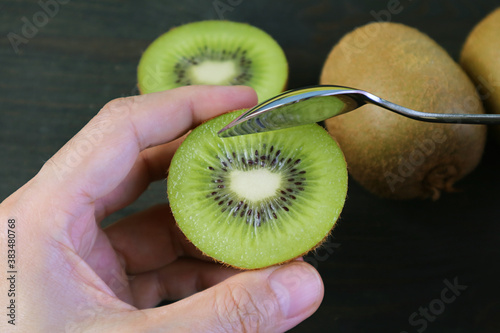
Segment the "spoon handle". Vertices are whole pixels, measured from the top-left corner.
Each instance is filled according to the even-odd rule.
[[[365,91],[342,86],[326,85],[318,85],[293,90],[289,90],[250,109],[218,132],[219,137],[226,137],[264,132],[319,122],[355,110],[365,104],[373,104],[388,110],[415,120],[438,123],[473,124],[500,124],[500,115],[494,114],[467,114],[445,113],[430,113],[413,110],[391,102]]]
[[[430,113],[413,110],[391,102],[383,99],[367,92],[362,92],[361,94],[366,103],[374,104],[381,107],[412,119],[429,122],[440,123],[472,124],[481,124],[485,125],[496,124],[500,124],[500,115],[496,114],[467,114],[445,113]]]

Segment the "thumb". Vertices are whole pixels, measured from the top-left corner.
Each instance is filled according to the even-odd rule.
[[[310,265],[304,262],[295,261],[289,264],[265,269],[240,273],[222,282],[215,286],[176,303],[162,307],[148,310],[147,322],[142,324],[141,328],[148,327],[153,330],[157,329],[187,332],[283,332],[297,325],[315,312],[322,301],[324,289],[323,284],[318,272]]]

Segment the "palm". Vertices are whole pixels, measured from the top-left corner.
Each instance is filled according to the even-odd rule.
[[[132,303],[132,298],[129,281],[125,273],[125,266],[120,262],[119,255],[113,247],[109,238],[105,231],[100,227],[95,218],[95,211],[92,204],[84,209],[82,215],[89,217],[79,219],[78,224],[67,224],[72,226],[65,229],[65,233],[56,240],[55,244],[62,244],[65,246],[57,246],[63,260],[58,262],[56,267],[52,267],[51,270],[60,276],[60,279],[71,280],[77,285],[83,282],[87,284],[92,281],[91,287],[97,292],[102,292],[128,303]],[[60,218],[66,214],[60,213],[56,215]],[[66,272],[71,272],[70,276],[64,276]]]
[[[113,292],[118,298],[126,302],[131,303],[132,301],[132,297],[128,278],[126,277],[125,269],[120,262],[117,254],[105,232],[99,228],[95,228],[91,235],[88,236],[92,242],[92,246],[88,252],[89,253],[78,253],[82,258]],[[89,221],[89,223],[95,223],[95,221]],[[82,234],[83,239],[88,238],[83,235]]]
[[[38,175],[1,204],[0,213],[4,221],[12,216],[19,220],[16,231],[21,249],[19,259],[20,283],[19,302],[22,306],[22,331],[59,331],[64,326],[64,332],[97,331],[136,331],[177,329],[183,331],[217,330],[222,327],[241,328],[235,331],[255,330],[253,319],[258,319],[257,326],[265,331],[285,331],[307,317],[319,306],[323,288],[316,272],[308,265],[299,263],[241,274],[221,285],[214,286],[237,272],[206,260],[180,233],[167,205],[159,205],[125,218],[103,230],[98,224],[108,215],[129,205],[155,180],[164,179],[171,158],[180,142],[175,139],[197,124],[224,111],[248,107],[258,102],[255,93],[246,87],[188,87],[169,92],[116,100],[108,105],[79,133],[43,166]],[[157,305],[161,300],[182,298],[212,286],[213,288],[170,306],[136,311]],[[286,301],[300,290],[298,282],[314,282],[295,298],[300,301],[299,308]],[[265,311],[254,306],[267,303]],[[193,320],[192,313],[196,313],[199,320]],[[279,295],[271,289],[278,287]],[[6,236],[1,232],[2,242]]]

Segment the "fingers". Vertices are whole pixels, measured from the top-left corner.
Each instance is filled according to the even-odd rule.
[[[113,191],[129,174],[142,150],[174,140],[196,125],[205,120],[227,111],[248,107],[256,103],[255,91],[248,87],[190,86],[153,94],[129,97],[115,100],[109,103],[70,141],[45,164],[38,176],[43,181],[38,183],[45,190],[51,190],[58,193],[59,198],[71,197],[68,203],[84,203],[93,202]]]
[[[140,309],[149,308],[155,306],[163,300],[176,300],[181,299],[208,288],[236,274],[241,271],[223,266],[214,262],[209,262],[197,259],[187,258],[180,258],[168,265],[157,270],[133,276],[130,281],[130,287],[134,300],[133,305]]]
[[[149,148],[142,151],[136,161],[129,173],[117,187],[108,194],[96,201],[95,213],[97,221],[100,221],[112,213],[120,209],[125,207],[136,200],[147,188],[151,182],[166,178],[171,159],[175,152],[187,135],[187,134],[166,144]]]
[[[303,262],[295,262],[278,267],[273,267],[261,270],[245,272],[236,275],[211,288],[183,300],[163,307],[145,310],[147,320],[142,321],[141,328],[148,330],[187,331],[199,332],[203,331],[218,332],[283,332],[295,326],[315,312],[322,300],[324,291],[321,279],[316,270],[308,264]]]
[[[142,212],[127,217],[112,225],[104,230],[108,237],[113,247],[124,262],[127,274],[134,275],[159,269],[173,262],[182,256],[187,256],[201,259],[205,258],[186,238],[178,228],[171,213],[169,206],[165,204],[156,206]]]

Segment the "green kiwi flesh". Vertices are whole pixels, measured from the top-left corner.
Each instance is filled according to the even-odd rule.
[[[253,87],[256,91],[260,102],[282,92],[286,85],[288,77],[288,67],[285,55],[278,43],[269,34],[258,28],[244,23],[214,20],[190,23],[172,29],[154,40],[144,52],[139,62],[138,69],[138,86],[141,93],[151,93],[187,85],[247,85]]]
[[[329,234],[337,220],[343,207],[347,190],[347,171],[343,154],[336,143],[323,128],[315,124],[269,132],[225,138],[219,138],[216,132],[242,113],[237,111],[214,118],[193,130],[175,153],[170,166],[167,185],[169,202],[177,224],[188,239],[205,254],[227,265],[244,269],[255,269],[286,262],[300,256],[319,245]]]
[[[486,140],[486,127],[482,125],[442,124],[422,122],[407,118],[373,105],[366,105],[355,111],[325,121],[327,129],[338,142],[345,156],[350,173],[357,182],[376,195],[393,199],[438,198],[442,191],[453,191],[455,183],[473,170],[480,163]],[[323,67],[320,83],[339,85],[365,90],[389,101],[423,112],[484,114],[481,102],[473,84],[457,63],[431,38],[416,29],[397,23],[372,23],[356,29],[342,38],[330,53]]]

